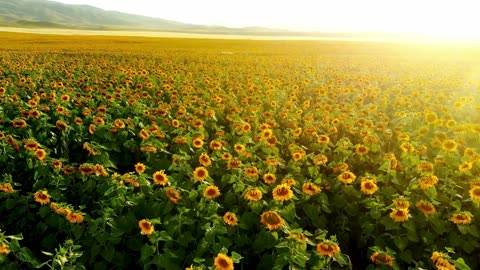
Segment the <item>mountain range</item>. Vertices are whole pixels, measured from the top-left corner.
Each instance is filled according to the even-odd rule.
[[[58,2],[46,0],[0,0],[0,26],[27,27],[60,28],[87,29],[110,30],[147,30],[164,31],[206,33],[250,34],[254,33],[267,34],[278,34],[288,32],[284,30],[272,29],[258,27],[236,28],[231,28],[220,26],[211,26],[190,24],[169,20],[106,10],[88,5],[77,5],[65,4]]]

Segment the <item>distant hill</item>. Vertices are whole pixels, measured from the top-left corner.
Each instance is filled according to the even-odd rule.
[[[241,34],[253,34],[257,33],[266,34],[273,34],[287,31],[256,27],[242,28],[232,28],[217,26],[210,26],[190,24],[168,20],[105,10],[95,7],[87,5],[72,5],[46,0],[0,0],[0,25],[6,26],[23,27],[50,28],[73,28],[77,29],[122,30],[149,30],[204,33]]]

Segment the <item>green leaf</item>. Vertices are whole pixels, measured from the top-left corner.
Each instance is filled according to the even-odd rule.
[[[457,201],[452,201],[450,204],[451,206],[455,208],[456,211],[460,211],[462,206],[462,205],[461,201],[455,200]]]
[[[276,245],[277,241],[273,235],[269,232],[262,230],[257,235],[253,243],[253,248],[255,252],[256,253],[260,253],[267,249],[274,247]]]
[[[309,257],[302,253],[296,253],[292,258],[293,263],[294,263],[299,266],[303,268],[305,267],[306,263],[309,258]]]
[[[231,253],[231,257],[234,262],[235,263],[239,263],[242,258],[243,258],[239,253],[232,251]]]
[[[295,209],[295,204],[292,202],[286,206],[286,207],[279,211],[281,216],[287,220],[287,221],[292,222],[295,220],[295,214],[296,216]]]
[[[471,269],[465,262],[463,258],[458,258],[458,259],[454,261],[454,264],[457,270],[471,270]]]
[[[394,243],[398,249],[402,251],[408,246],[409,242],[407,238],[405,237],[400,236],[396,236],[395,238],[394,236]]]
[[[140,261],[143,262],[147,262],[148,259],[154,254],[155,254],[156,248],[153,246],[146,244],[142,246],[141,251],[141,256]]]

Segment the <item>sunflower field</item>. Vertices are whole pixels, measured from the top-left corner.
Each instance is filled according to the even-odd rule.
[[[0,269],[278,269],[480,269],[480,49],[473,46],[319,41],[274,41],[44,35],[0,33]]]

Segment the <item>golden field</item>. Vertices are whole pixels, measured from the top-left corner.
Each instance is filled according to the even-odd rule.
[[[0,268],[5,269],[27,269],[36,267],[48,269],[244,269],[478,269],[480,208],[480,49],[472,45],[274,40],[232,40],[0,33],[0,243]]]

